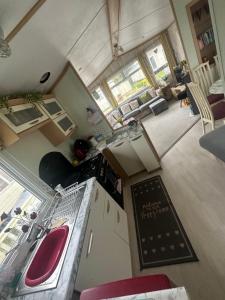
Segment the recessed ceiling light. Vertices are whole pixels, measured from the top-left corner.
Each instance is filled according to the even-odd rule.
[[[40,83],[45,83],[49,78],[51,74],[49,73],[51,72],[47,72],[43,74],[40,79]]]

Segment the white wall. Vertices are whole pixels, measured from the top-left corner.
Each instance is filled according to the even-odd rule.
[[[70,149],[69,145],[70,141],[67,141],[55,148],[41,132],[37,130],[33,133],[24,137],[20,140],[5,150],[9,153],[26,168],[30,170],[33,174],[38,175],[39,164],[42,157],[47,153],[53,151],[59,151],[63,153],[69,160],[70,156]]]
[[[87,113],[86,108],[91,107],[97,109],[98,108],[94,101],[84,87],[82,83],[70,66],[69,68],[63,77],[54,90],[55,97],[61,102],[62,105],[77,125],[79,127],[75,131],[75,137],[87,137],[91,135],[94,135],[98,133],[102,133],[103,135],[107,135],[111,133],[111,128],[103,117],[102,122],[94,126],[90,125],[87,121]]]
[[[182,44],[178,30],[176,23],[175,22],[167,29],[168,35],[171,43],[172,49],[173,47],[174,54],[178,63],[186,59]]]
[[[57,98],[59,99],[63,106],[78,126],[75,132],[75,137],[82,136],[87,136],[99,132],[107,135],[111,130],[107,122],[104,120],[95,127],[89,125],[86,119],[86,107],[93,106],[94,101],[92,100],[80,81],[73,71],[69,69],[55,89],[54,92]],[[6,149],[7,152],[9,153],[26,168],[30,170],[33,174],[38,175],[39,164],[42,157],[47,153],[51,151],[61,151],[69,160],[71,156],[70,146],[74,141],[73,137],[55,148],[49,141],[39,130],[25,137]]]
[[[194,68],[195,67],[199,64],[198,59],[193,40],[190,26],[187,13],[186,6],[188,4],[192,1],[190,0],[172,0],[172,1],[177,19],[181,34],[184,45],[189,63],[190,64],[190,68]]]

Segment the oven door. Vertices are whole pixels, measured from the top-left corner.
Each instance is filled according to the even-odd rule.
[[[48,119],[48,117],[41,108],[35,105],[31,104],[22,104],[20,105],[16,105],[11,107],[11,113],[10,111],[9,113],[7,109],[1,109],[0,112],[0,119],[1,119],[16,133],[20,133],[44,121]]]
[[[54,119],[59,116],[65,113],[64,109],[62,107],[59,103],[55,98],[49,98],[51,99],[47,99],[43,100],[41,104],[40,105],[41,107],[51,119]]]
[[[69,116],[66,113],[58,117],[53,120],[54,121],[56,125],[65,136],[69,135],[76,126],[75,125],[75,124]]]

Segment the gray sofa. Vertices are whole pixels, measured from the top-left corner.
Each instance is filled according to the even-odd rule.
[[[119,125],[117,121],[119,118],[123,121],[129,120],[128,119],[137,117],[140,113],[142,118],[144,114],[145,115],[149,114],[152,112],[149,106],[161,98],[163,97],[161,96],[157,96],[152,98],[148,91],[148,88],[140,93],[129,99],[124,103],[122,104],[107,115],[107,118],[111,125],[114,129],[121,127],[120,123]],[[126,113],[124,113],[122,107],[129,105],[130,111]],[[137,101],[138,103],[138,107],[134,108],[131,107],[130,103],[134,102],[132,101]],[[144,113],[142,112],[146,112],[146,114]]]
[[[133,99],[128,102],[129,103],[135,100],[137,100],[139,104],[139,107],[136,108],[125,114],[122,113],[121,108],[119,108],[120,111],[123,116],[123,119],[124,121],[132,117],[134,117],[138,115],[140,113],[146,110],[149,110],[149,114],[151,111],[148,106],[163,97],[159,96],[155,96],[157,97],[152,98],[146,102],[144,104],[140,99],[140,98]]]

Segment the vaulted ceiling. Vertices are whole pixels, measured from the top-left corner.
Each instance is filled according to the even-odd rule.
[[[51,71],[51,77],[45,85],[45,90],[50,88],[62,71],[67,61],[70,60],[87,86],[90,84],[112,60],[112,51],[109,26],[106,0],[46,0],[43,4],[26,24],[15,36],[10,42],[10,46],[12,50],[12,55],[8,58],[0,58],[0,94],[10,93],[29,90],[39,87],[39,81],[42,74],[48,71]],[[119,44],[125,52],[131,49],[165,29],[173,22],[173,14],[168,0],[120,0],[119,28]],[[12,0],[0,0],[0,24],[6,37],[37,1],[33,0],[22,0],[18,1]]]

